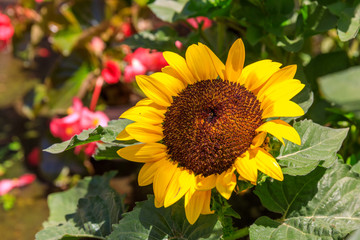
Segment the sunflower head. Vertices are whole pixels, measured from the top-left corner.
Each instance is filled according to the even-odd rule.
[[[203,44],[193,45],[187,49],[185,59],[177,54],[170,52],[164,52],[164,57],[169,65],[160,72],[147,76],[136,76],[137,83],[147,97],[139,102],[119,117],[135,121],[119,134],[117,140],[127,140],[134,139],[142,143],[118,150],[120,156],[131,161],[145,163],[138,175],[139,186],[153,183],[156,207],[168,207],[185,195],[185,210],[188,221],[193,224],[201,214],[211,214],[210,205],[211,191],[214,187],[226,199],[230,198],[238,179],[256,184],[258,170],[275,179],[283,180],[282,171],[276,160],[267,152],[264,142],[267,134],[271,134],[284,144],[283,138],[301,145],[300,137],[294,128],[278,118],[283,117],[296,117],[304,114],[303,110],[295,103],[290,100],[303,89],[304,85],[298,80],[293,79],[296,71],[296,65],[280,68],[281,64],[267,60],[258,61],[243,68],[245,53],[243,42],[239,39],[231,46],[226,63],[222,63],[210,49]]]

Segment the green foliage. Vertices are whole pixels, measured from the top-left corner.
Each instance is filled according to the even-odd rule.
[[[190,0],[182,0],[178,1],[170,0],[171,1],[163,0],[156,0],[150,4],[148,4],[148,7],[162,20],[166,22],[172,22],[176,21],[178,17],[181,13],[184,7],[189,1]]]
[[[348,69],[331,74],[326,75],[320,78],[319,79],[319,88],[325,99],[332,103],[334,103],[341,107],[342,110],[346,111],[350,111],[354,112],[357,117],[360,118],[360,97],[358,93],[358,89],[360,89],[360,81],[359,77],[360,71],[360,67],[356,66]],[[338,90],[341,89],[341,91]]]
[[[117,224],[113,224],[114,231],[109,235],[108,240],[133,239],[152,239],[156,240],[169,239],[215,239],[219,239],[221,235],[221,231],[220,224],[217,220],[216,215],[201,215],[195,224],[191,225],[186,221],[183,201],[179,201],[168,208],[156,208],[154,205],[154,196],[149,196],[147,201],[137,203],[136,207],[130,212],[125,214],[123,219]]]
[[[231,237],[234,233],[236,230],[233,226],[232,216],[234,218],[240,219],[241,218],[239,214],[232,209],[230,204],[218,193],[214,191],[212,194],[212,208],[216,213],[221,224],[222,228],[223,236],[224,238]]]
[[[87,177],[82,180],[73,188],[64,192],[51,194],[48,199],[48,203],[50,211],[50,215],[48,221],[44,223],[44,229],[36,234],[36,240],[50,240],[70,238],[75,239],[91,238],[98,239],[103,239],[112,232],[112,225],[118,222],[125,210],[123,201],[124,197],[115,192],[109,185],[109,181],[116,173],[112,172],[102,175],[104,176]]]
[[[119,133],[132,121],[125,119],[114,120],[110,121],[106,127],[98,126],[98,128],[85,130],[81,133],[79,135],[75,135],[69,140],[61,143],[55,144],[44,150],[51,153],[60,153],[73,148],[77,146],[97,141],[101,141],[105,143],[113,144],[117,144],[116,138]],[[107,153],[104,153],[101,151],[107,148],[100,148],[97,153],[100,157]],[[118,144],[118,148],[125,145]]]
[[[260,217],[250,228],[250,238],[255,240],[260,239],[264,240],[269,239],[342,239],[353,231],[360,228],[360,199],[356,196],[360,196],[360,188],[359,190],[360,179],[359,175],[350,170],[350,166],[337,162],[330,168],[326,170],[321,167],[316,168],[313,172],[305,176],[292,176],[286,175],[283,182],[269,180],[257,187],[255,192],[259,197],[263,205],[270,210],[282,214],[281,219],[273,220],[267,217]]]
[[[0,202],[2,205],[3,209],[7,211],[12,209],[14,206],[16,201],[16,197],[10,194],[5,194],[1,196],[0,197]]]
[[[283,173],[291,175],[306,175],[314,169],[320,164],[325,167],[329,167],[338,159],[336,154],[339,150],[343,141],[347,135],[349,129],[333,129],[321,126],[312,122],[311,120],[303,120],[294,124],[294,127],[299,134],[303,144],[299,145],[286,141],[286,145],[281,147],[279,156],[277,158],[280,165],[287,168],[283,168]]]
[[[341,41],[347,41],[352,39],[355,38],[359,30],[360,24],[360,4],[359,4],[352,6],[346,5],[346,3],[340,2],[339,3],[335,3],[330,6],[329,6],[332,11],[339,16],[337,32]]]
[[[184,56],[186,47],[194,43],[203,42],[224,62],[232,42],[239,37],[243,39],[246,50],[246,65],[261,59],[271,59],[284,65],[297,64],[298,68],[296,78],[306,85],[303,91],[291,99],[302,107],[308,119],[295,122],[296,118],[281,118],[294,125],[303,143],[299,146],[288,141],[281,147],[271,140],[270,145],[285,175],[284,181],[280,182],[261,175],[255,191],[264,207],[282,216],[279,220],[261,216],[250,228],[250,239],[343,239],[352,233],[349,239],[358,239],[360,226],[360,177],[360,152],[359,148],[360,120],[360,99],[357,92],[360,87],[359,49],[360,7],[359,1],[313,0],[298,1],[280,0],[243,0],[239,1],[223,0],[137,0],[138,6],[129,7],[132,1],[55,0],[39,4],[27,0],[27,7],[39,8],[39,16],[18,27],[13,42],[15,54],[29,60],[33,59],[38,45],[45,39],[49,39],[50,47],[59,55],[56,62],[35,90],[36,112],[47,116],[62,113],[69,106],[74,96],[79,96],[89,102],[94,90],[95,79],[99,78],[107,60],[115,60],[123,73],[130,62],[123,57],[139,47],[176,52]],[[114,172],[100,177],[86,178],[80,181],[77,186],[65,192],[50,194],[49,199],[50,216],[43,229],[36,235],[36,239],[203,239],[237,239],[248,234],[248,226],[238,230],[233,220],[241,217],[214,189],[211,206],[216,214],[202,215],[194,225],[190,225],[185,216],[183,199],[168,208],[155,208],[153,195],[146,201],[138,203],[133,211],[124,214],[123,198],[108,186]],[[96,141],[98,147],[93,157],[97,160],[119,159],[116,150],[136,143],[116,141],[116,136],[132,121],[122,119],[109,122],[109,126],[86,130],[67,141],[53,145],[44,151],[52,153],[61,153],[74,147]],[[3,106],[9,106],[15,98],[13,93],[20,91],[22,96],[35,84],[35,80],[19,89],[17,81],[9,91],[3,93]],[[213,21],[212,27],[205,29],[191,27],[186,20],[198,16],[205,16]],[[138,93],[136,86],[121,82],[111,86],[104,85],[109,91],[121,87],[120,96],[124,92],[132,97]],[[95,51],[90,41],[95,35],[105,43],[105,49]],[[124,22],[131,23],[129,28],[137,33],[129,37],[121,31]],[[237,191],[253,187],[249,182],[238,180]],[[112,98],[103,91],[100,96],[105,103]],[[179,49],[175,46],[175,41],[180,41],[184,47]],[[31,39],[29,44],[23,41],[28,35]],[[0,156],[7,156],[2,147]],[[348,165],[339,162],[339,158],[344,160]],[[12,205],[11,198],[6,201]]]
[[[59,61],[55,65],[47,79],[46,83],[48,92],[48,104],[51,110],[55,112],[63,110],[69,107],[71,104],[73,97],[77,95],[82,85],[86,80],[88,76],[92,70],[92,67],[88,60],[84,61],[84,59],[90,56],[84,51],[76,51],[71,53],[69,57],[59,57]]]
[[[140,47],[154,49],[162,51],[162,50],[166,49],[169,51],[177,51],[176,47],[175,46],[175,41],[180,39],[179,38],[177,32],[173,29],[169,27],[162,27],[153,31],[144,31],[140,33],[134,35],[124,40],[121,44],[126,44],[131,47],[134,48]]]
[[[63,56],[68,56],[71,52],[73,48],[76,44],[80,37],[82,33],[81,29],[75,28],[71,28],[67,29],[63,29],[56,33],[53,38],[53,44],[54,48],[61,52]]]

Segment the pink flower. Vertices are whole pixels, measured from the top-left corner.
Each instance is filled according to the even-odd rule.
[[[187,21],[190,25],[196,29],[198,29],[201,24],[202,24],[202,28],[200,29],[204,30],[212,26],[212,22],[209,18],[202,16],[197,16],[199,17],[191,18],[187,19]]]
[[[183,47],[183,45],[181,41],[177,40],[175,41],[175,45],[180,51]]]
[[[137,48],[134,52],[127,55],[124,59],[129,64],[125,68],[124,78],[125,76],[125,82],[129,82],[133,81],[136,75],[141,75],[147,72],[151,72],[160,71],[164,67],[168,65],[161,52],[157,52],[156,50],[152,50],[143,48]]]
[[[50,125],[50,131],[54,137],[59,137],[63,141],[71,139],[75,134],[79,134],[84,130],[97,127],[99,125],[103,126],[107,126],[109,119],[103,112],[99,111],[94,112],[90,111],[87,107],[84,107],[80,99],[74,97],[72,106],[68,110],[69,114],[65,117],[61,118],[55,118],[51,120]],[[96,143],[90,143],[84,146],[79,146],[75,148],[75,153],[79,153],[81,149],[85,148],[85,153],[88,155],[92,155],[95,151],[96,147]]]
[[[96,37],[93,37],[90,43],[90,46],[91,48],[97,56],[100,56],[104,50],[105,48],[105,44],[103,40],[99,37],[95,36]]]
[[[33,174],[25,174],[20,177],[21,178],[15,179],[4,179],[0,181],[0,196],[1,196],[8,193],[9,192],[13,189],[17,187],[22,187],[31,183],[36,179],[36,176]]]
[[[109,84],[114,84],[118,82],[121,75],[121,71],[117,63],[113,61],[109,60],[105,63],[105,69],[104,67],[101,73],[101,74],[105,81],[106,82]]]
[[[12,37],[14,33],[14,29],[12,25],[9,17],[1,13],[0,14],[0,50],[4,49],[10,42]]]

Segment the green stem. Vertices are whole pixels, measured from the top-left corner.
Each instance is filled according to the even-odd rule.
[[[249,235],[249,227],[245,227],[236,231],[230,236],[225,237],[224,240],[234,240],[239,239],[241,238]]]
[[[218,22],[217,26],[217,30],[218,34],[217,35],[217,48],[216,50],[217,52],[218,57],[222,51],[224,45],[225,33],[226,32],[224,24],[220,22]]]

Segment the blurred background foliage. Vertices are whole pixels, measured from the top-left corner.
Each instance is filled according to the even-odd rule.
[[[349,127],[349,132],[339,152],[339,156],[349,165],[354,165],[360,160],[360,79],[359,54],[360,0],[339,1],[335,0],[191,0],[126,0],[20,0],[3,3],[0,10],[10,17],[15,30],[11,46],[0,54],[0,105],[1,109],[0,128],[0,177],[7,178],[19,176],[19,172],[14,168],[24,161],[26,168],[20,172],[34,171],[41,180],[51,186],[49,192],[66,189],[79,180],[80,176],[99,174],[112,169],[119,169],[119,175],[133,176],[139,165],[118,160],[110,161],[114,156],[97,157],[98,161],[82,152],[77,156],[70,152],[53,155],[39,151],[60,140],[53,137],[48,130],[50,121],[57,116],[66,116],[75,96],[80,98],[85,106],[90,106],[94,98],[97,82],[109,60],[114,61],[121,73],[116,82],[101,84],[101,94],[95,102],[96,110],[104,111],[110,119],[116,119],[121,113],[143,97],[127,67],[132,65],[136,49],[149,48],[153,52],[174,51],[184,56],[186,48],[199,41],[210,47],[221,60],[225,61],[229,49],[234,40],[240,37],[244,41],[246,52],[245,65],[263,59],[270,59],[286,65],[296,64],[298,68],[296,78],[306,84],[306,88],[294,99],[307,112],[304,117],[324,126],[336,128]],[[146,191],[136,196],[138,190],[134,190],[132,198],[128,202],[144,198]],[[11,206],[14,200],[10,197],[2,197],[5,206]],[[261,214],[257,211],[244,225],[249,225]],[[146,74],[157,70],[144,65]]]

